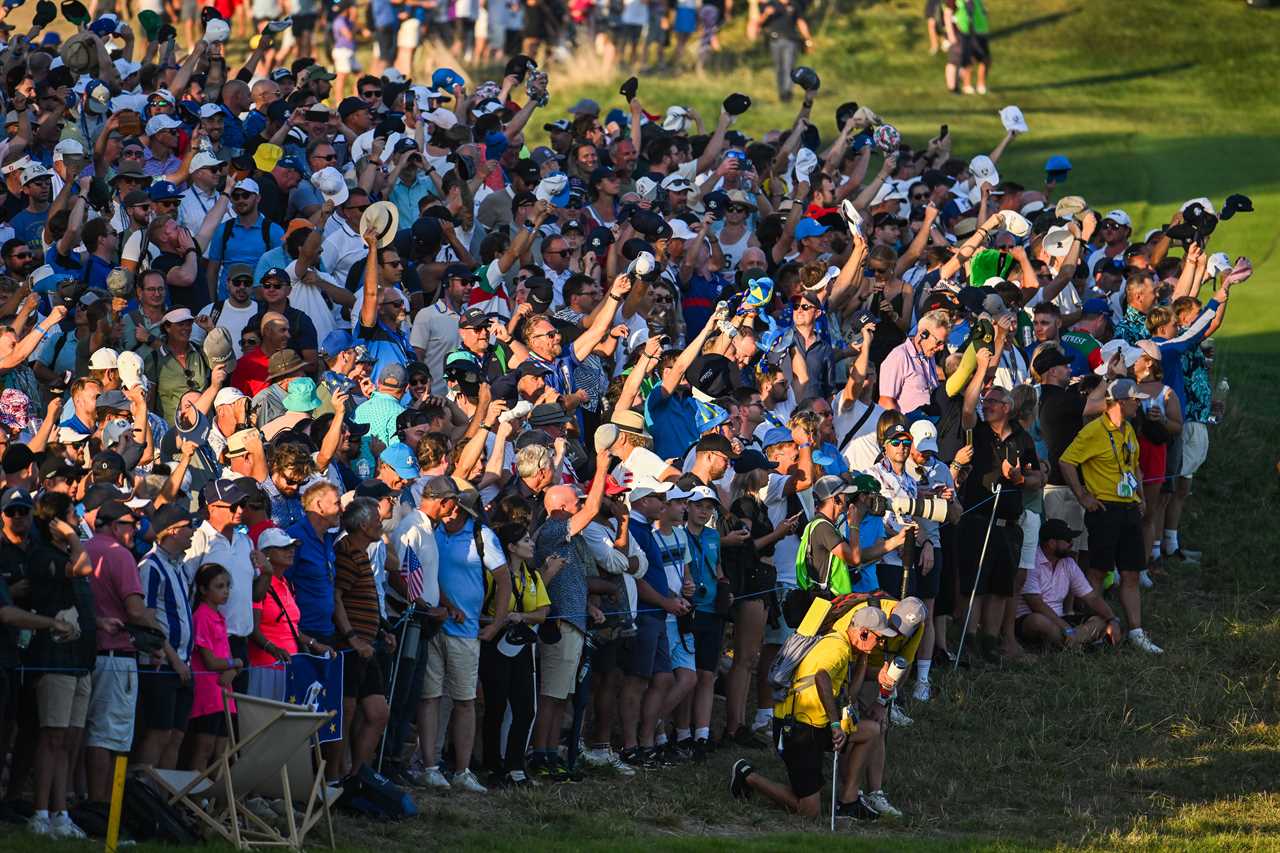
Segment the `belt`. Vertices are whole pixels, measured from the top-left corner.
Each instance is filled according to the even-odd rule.
[[[137,651],[110,650],[98,651],[96,657],[123,658],[137,658]]]

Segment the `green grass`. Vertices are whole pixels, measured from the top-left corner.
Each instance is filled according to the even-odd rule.
[[[1247,10],[1238,0],[1170,4],[1151,0],[989,0],[994,29],[991,95],[961,98],[942,91],[942,59],[927,56],[919,0],[895,0],[828,11],[818,31],[816,52],[805,58],[824,78],[815,114],[825,139],[834,135],[833,106],[849,98],[872,107],[918,146],[949,123],[957,157],[988,151],[1002,135],[996,110],[1010,102],[1023,108],[1032,131],[1012,144],[1000,164],[1001,175],[1034,187],[1049,154],[1066,153],[1076,165],[1067,191],[1083,194],[1097,210],[1124,206],[1139,230],[1160,225],[1187,198],[1245,192],[1259,211],[1220,224],[1211,248],[1252,257],[1258,274],[1235,290],[1219,344],[1218,369],[1234,387],[1227,418],[1214,432],[1211,455],[1183,524],[1183,539],[1206,551],[1203,567],[1176,567],[1144,601],[1147,625],[1168,653],[1156,660],[1129,653],[1057,656],[1024,668],[950,678],[937,672],[938,699],[915,710],[916,726],[891,732],[886,788],[908,819],[846,834],[838,844],[852,850],[1066,849],[1262,850],[1280,847],[1280,797],[1272,793],[1280,741],[1278,592],[1271,568],[1280,543],[1274,434],[1280,415],[1275,389],[1280,381],[1280,314],[1276,307],[1280,148],[1273,94],[1280,80],[1280,55],[1272,47],[1280,14]],[[448,845],[461,850],[830,850],[824,826],[780,814],[757,801],[734,803],[724,790],[731,754],[722,751],[704,766],[516,794],[420,797],[423,816],[397,825],[339,819],[342,846],[367,851]],[[796,107],[777,103],[766,51],[744,44],[740,17],[726,32],[723,71],[643,79],[640,98],[655,113],[671,102],[693,103],[710,122],[730,89],[751,93],[756,103],[738,125],[751,136],[790,125]],[[617,88],[626,73],[610,74],[579,60],[568,82],[552,68],[550,117],[583,95],[621,106]],[[0,849],[41,849],[12,834],[0,836]],[[760,759],[770,775],[781,776],[776,760]]]

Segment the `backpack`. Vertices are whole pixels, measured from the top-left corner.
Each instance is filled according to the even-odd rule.
[[[363,763],[354,773],[342,782],[342,793],[336,803],[338,808],[366,817],[398,820],[417,815],[417,809],[409,795],[387,778]]]
[[[220,238],[220,254],[224,264],[226,260],[226,250],[233,233],[234,226],[238,220],[233,217],[224,223]],[[274,222],[262,215],[261,230],[261,237],[264,253],[272,247],[270,236],[270,227]]]
[[[887,596],[878,591],[874,593],[856,593],[839,596],[820,628],[812,635],[792,634],[782,645],[768,671],[768,680],[775,704],[784,700],[790,692],[798,692],[813,683],[799,684],[794,681],[794,674],[800,662],[817,644],[820,640],[830,634],[831,626],[851,610],[861,605],[878,607]],[[792,627],[797,627],[805,614],[801,613],[800,617]]]
[[[130,835],[141,841],[153,841],[184,846],[194,846],[202,843],[202,835],[194,820],[181,810],[171,805],[139,776],[133,775],[126,778],[124,789],[122,819]]]

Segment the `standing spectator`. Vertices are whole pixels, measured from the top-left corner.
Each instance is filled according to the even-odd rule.
[[[780,100],[785,103],[790,101],[792,93],[791,73],[801,52],[813,45],[806,17],[807,0],[769,0],[762,5],[760,24],[768,40],[771,59],[774,65],[776,89]]]
[[[1090,581],[1094,588],[1101,588],[1103,576],[1114,569],[1120,573],[1120,597],[1128,629],[1128,641],[1148,654],[1161,654],[1164,650],[1149,639],[1142,626],[1139,574],[1147,565],[1142,526],[1145,495],[1136,433],[1129,422],[1137,413],[1147,395],[1140,392],[1131,379],[1111,380],[1106,387],[1104,413],[1084,426],[1059,458],[1059,468],[1064,480],[1084,509],[1090,548]]]
[[[218,563],[204,563],[196,573],[193,583],[196,603],[193,614],[194,654],[193,662],[194,694],[188,729],[195,736],[191,760],[192,769],[201,771],[206,768],[218,741],[228,736],[227,714],[235,715],[235,704],[229,693],[238,672],[247,666],[247,660],[232,656],[225,617],[221,611],[230,597],[231,574]]]

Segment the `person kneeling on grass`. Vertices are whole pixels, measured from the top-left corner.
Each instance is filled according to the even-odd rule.
[[[1119,620],[1101,595],[1089,582],[1071,554],[1073,541],[1080,531],[1072,531],[1064,519],[1049,519],[1041,526],[1034,568],[1028,572],[1016,605],[1015,632],[1021,642],[1044,644],[1055,649],[1085,646],[1105,636],[1112,645],[1120,641],[1121,634]],[[1068,594],[1074,595],[1076,602],[1086,604],[1093,614],[1064,614],[1064,600]]]
[[[857,782],[871,743],[880,739],[880,724],[867,718],[854,723],[851,732],[843,729],[836,697],[846,685],[850,696],[856,696],[867,671],[868,657],[882,639],[897,635],[880,608],[864,607],[856,613],[847,631],[827,633],[796,666],[791,690],[774,708],[774,743],[788,771],[787,787],[766,778],[745,759],[739,759],[731,770],[730,793],[737,798],[745,798],[754,790],[788,810],[807,817],[819,816],[825,753],[832,750],[848,753],[841,786],[845,801],[837,806],[837,816],[873,821],[880,816],[859,793]]]

